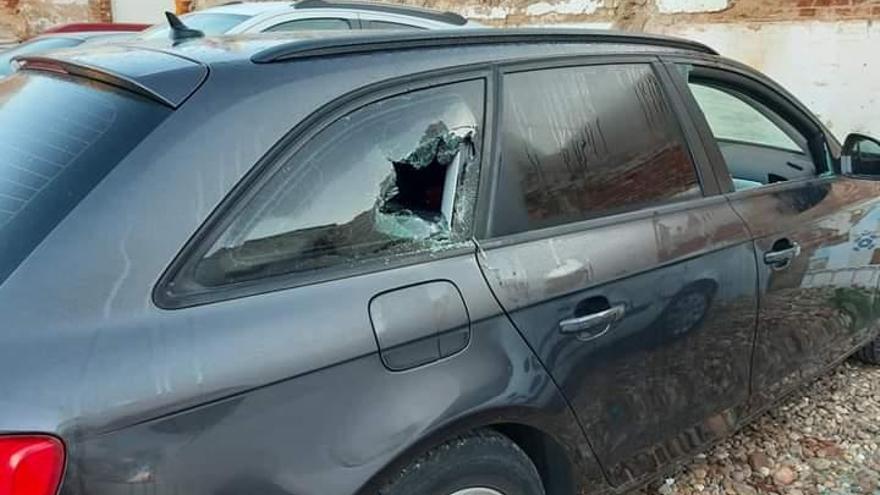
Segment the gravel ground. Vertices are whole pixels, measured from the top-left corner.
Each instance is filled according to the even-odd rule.
[[[642,493],[668,495],[686,494],[735,495],[777,494],[782,495],[817,495],[880,494],[880,373],[880,368],[849,361],[761,417],[731,438],[698,457],[672,477]]]

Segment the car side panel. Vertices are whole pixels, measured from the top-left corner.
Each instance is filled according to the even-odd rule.
[[[255,493],[266,495],[351,495],[397,461],[408,462],[411,456],[432,445],[426,439],[436,438],[438,443],[456,433],[484,425],[509,422],[528,425],[548,433],[569,454],[580,485],[601,489],[603,482],[597,463],[585,445],[579,426],[547,373],[500,311],[491,316],[478,310],[469,347],[452,358],[404,372],[389,372],[376,352],[331,367],[132,426],[71,442],[72,471],[63,495],[127,495],[133,493],[205,495]],[[345,307],[366,313],[366,308],[347,297]],[[321,331],[322,323],[315,320],[301,332]],[[290,345],[287,349],[293,356],[303,350]],[[356,334],[370,329],[351,329]]]
[[[749,370],[754,338],[757,299],[754,251],[747,230],[723,197],[715,197],[672,209],[608,219],[604,224],[541,240],[486,248],[480,264],[497,297],[571,402],[598,457],[615,485],[627,486],[648,478],[676,459],[683,458],[734,429],[748,399]],[[600,299],[625,307],[625,315],[605,333],[589,340],[560,332],[560,322],[578,314],[582,303]],[[693,296],[700,296],[702,312],[691,316]]]
[[[748,224],[754,235],[759,261],[779,239],[788,239],[799,244],[801,251],[788,267],[776,270],[760,262],[759,276],[761,299],[753,376],[754,408],[760,408],[842,359],[876,334],[878,327],[877,287],[880,269],[880,182],[837,177],[830,177],[731,195],[731,203]]]

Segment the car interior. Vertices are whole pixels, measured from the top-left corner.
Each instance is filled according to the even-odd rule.
[[[736,192],[769,184],[813,177],[818,173],[810,154],[807,139],[792,126],[769,108],[748,96],[735,90],[721,86],[713,82],[696,80],[689,83],[690,89],[706,118],[729,170]]]

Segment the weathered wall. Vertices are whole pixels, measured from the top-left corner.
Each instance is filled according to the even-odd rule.
[[[880,59],[877,54],[880,26],[880,0],[548,0],[540,1],[516,0],[490,0],[461,2],[454,0],[407,0],[421,5],[462,11],[486,24],[505,26],[532,24],[577,26],[645,31],[680,36],[705,42],[726,56],[742,61],[768,74],[801,98],[842,139],[847,132],[860,131],[880,136]]]
[[[839,135],[856,130],[880,135],[880,112],[875,111],[880,87],[880,62],[876,48],[880,32],[880,0],[401,0],[409,3],[459,12],[492,26],[559,25],[625,29],[677,35],[704,41],[724,54],[743,61],[767,73],[789,88],[819,114]],[[0,0],[0,40],[36,32],[45,27],[64,22],[107,19],[112,4],[123,21],[153,22],[157,17],[146,14],[145,5],[174,4],[173,0]],[[221,3],[227,0],[187,0],[196,8]]]
[[[0,40],[21,39],[40,32],[45,29],[54,25],[73,22],[94,21],[92,22],[108,21],[112,19],[111,8],[111,0],[0,0]]]

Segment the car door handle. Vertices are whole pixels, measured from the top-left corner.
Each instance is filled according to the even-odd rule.
[[[591,340],[602,336],[608,332],[616,322],[622,319],[625,313],[625,305],[620,305],[613,306],[608,309],[587,315],[564,320],[559,323],[560,332],[564,334],[577,334],[581,340]]]
[[[764,254],[764,263],[775,268],[782,268],[790,264],[793,259],[800,255],[801,251],[800,245],[796,243],[791,243],[788,247],[768,252]]]

